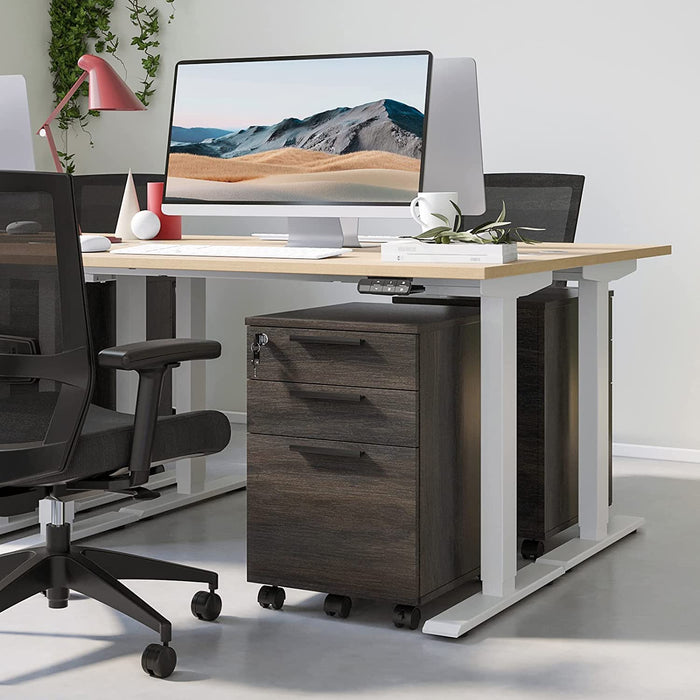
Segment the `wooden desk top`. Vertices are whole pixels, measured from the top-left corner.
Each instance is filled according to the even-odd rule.
[[[626,246],[598,244],[537,243],[532,245],[518,244],[519,260],[503,264],[478,264],[381,262],[379,247],[350,250],[342,256],[318,260],[210,257],[115,255],[108,252],[83,254],[85,270],[93,273],[107,269],[157,270],[176,275],[178,271],[197,272],[280,274],[294,274],[336,277],[340,276],[361,277],[367,276],[406,277],[429,279],[478,280],[565,269],[591,265],[667,255],[671,253],[671,245],[641,246]],[[258,240],[247,236],[239,237],[218,236],[214,237],[188,236],[179,241],[162,241],[166,243],[262,246],[281,246],[285,243]],[[140,244],[136,242],[114,245],[112,249]]]

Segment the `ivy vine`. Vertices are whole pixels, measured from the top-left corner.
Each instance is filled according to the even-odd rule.
[[[49,7],[51,38],[49,49],[50,68],[55,105],[62,99],[83,72],[76,64],[81,55],[93,51],[98,54],[107,53],[121,63],[125,74],[126,69],[118,54],[121,39],[111,30],[111,17],[115,0],[51,0]],[[140,81],[141,89],[135,93],[144,105],[148,105],[155,90],[154,85],[160,64],[159,44],[160,16],[159,8],[142,0],[127,0],[130,20],[136,31],[130,42],[142,55],[141,64],[144,74]],[[85,99],[88,94],[88,85],[84,83],[56,119],[64,149],[59,150],[59,156],[66,172],[75,172],[75,154],[68,152],[68,134],[71,126],[77,126],[88,135],[92,147],[93,141],[87,126],[91,118],[99,116],[99,112],[88,110],[85,106]],[[174,0],[163,0],[169,8],[168,24],[174,19]]]

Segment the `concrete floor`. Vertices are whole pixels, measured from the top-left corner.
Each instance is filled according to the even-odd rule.
[[[179,666],[169,680],[150,679],[139,668],[142,649],[157,638],[150,630],[89,599],[74,595],[67,610],[50,610],[38,595],[0,615],[0,698],[102,699],[121,698],[216,698],[413,698],[586,699],[698,698],[700,692],[700,568],[698,549],[700,466],[619,459],[615,463],[615,507],[619,512],[647,517],[644,529],[573,570],[558,581],[456,641],[393,628],[390,604],[357,601],[348,620],[331,619],[322,613],[323,595],[289,589],[283,611],[262,610],[256,603],[257,585],[245,583],[245,492],[239,492],[90,539],[91,544],[217,569],[225,608],[217,623],[197,622],[188,609],[196,584],[135,582],[130,586],[172,620]]]

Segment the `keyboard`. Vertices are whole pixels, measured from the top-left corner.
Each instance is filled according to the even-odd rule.
[[[190,257],[199,256],[255,258],[284,259],[319,259],[343,255],[347,249],[339,248],[320,248],[269,246],[243,246],[160,244],[148,244],[143,245],[113,248],[109,254],[140,255],[146,255],[150,256],[161,255]]]

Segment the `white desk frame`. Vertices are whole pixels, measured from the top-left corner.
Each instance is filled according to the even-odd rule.
[[[481,296],[481,386],[489,389],[481,391],[481,591],[423,623],[424,633],[456,638],[564,574],[568,570],[642,526],[643,518],[620,516],[608,519],[608,283],[632,273],[636,268],[636,259],[584,266],[556,272],[539,272],[480,280],[414,280],[425,285],[427,291],[447,295]],[[579,288],[579,536],[517,571],[516,424],[516,299],[549,285],[554,278],[577,281]],[[88,268],[94,279],[117,279],[117,301],[130,306],[129,314],[117,313],[127,324],[118,327],[118,343],[142,337],[146,322],[134,310],[145,307],[145,276],[169,274],[177,278],[178,333],[204,336],[205,278],[248,279],[262,277],[303,281],[339,281],[357,284],[359,275],[308,275],[247,272]],[[203,459],[177,466],[177,495],[121,509],[144,517],[246,485],[240,480],[230,484],[207,482]],[[191,410],[204,407],[204,362],[197,369],[179,370],[174,379],[175,402],[178,410]]]
[[[609,521],[608,464],[608,385],[608,283],[632,273],[636,268],[636,260],[583,267],[562,272],[534,274],[481,281],[479,291],[481,298],[481,453],[481,568],[482,590],[425,622],[422,629],[425,633],[456,638],[564,574],[569,569],[639,528],[644,522],[642,518],[618,516]],[[517,510],[516,405],[517,397],[516,356],[516,299],[550,284],[553,278],[575,280],[579,288],[579,536],[517,572]]]

